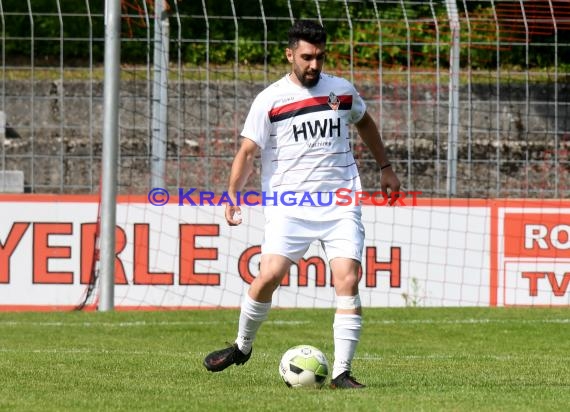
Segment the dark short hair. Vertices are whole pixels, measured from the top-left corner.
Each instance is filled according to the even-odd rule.
[[[294,48],[301,39],[311,44],[325,44],[326,42],[327,34],[323,26],[316,22],[308,20],[298,20],[293,24],[288,33],[288,44],[290,48]]]

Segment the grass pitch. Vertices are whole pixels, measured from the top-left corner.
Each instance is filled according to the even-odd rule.
[[[221,373],[209,373],[202,366],[203,356],[234,339],[238,315],[237,310],[87,313],[0,313],[0,411],[281,411],[437,411],[567,411],[570,404],[570,309],[404,308],[400,309],[366,309],[363,334],[353,365],[354,376],[369,386],[363,390],[343,391],[326,388],[319,390],[296,390],[287,388],[280,380],[278,365],[281,356],[289,347],[304,343],[319,347],[332,363],[332,310],[273,310],[259,333],[251,360],[244,366],[233,366]]]

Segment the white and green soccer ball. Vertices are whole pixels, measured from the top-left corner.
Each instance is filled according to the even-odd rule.
[[[309,345],[298,345],[287,350],[282,357],[279,367],[279,372],[283,380],[287,386],[295,388],[320,388],[324,385],[329,373],[329,367],[328,362],[324,354],[318,349]]]

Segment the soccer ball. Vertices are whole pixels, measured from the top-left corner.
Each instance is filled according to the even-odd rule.
[[[318,349],[309,345],[300,345],[291,348],[284,353],[280,362],[279,369],[280,375],[287,386],[295,388],[303,387],[304,388],[321,388],[324,384],[328,376],[329,366],[325,355]]]

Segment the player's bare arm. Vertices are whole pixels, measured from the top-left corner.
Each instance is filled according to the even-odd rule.
[[[228,193],[234,205],[226,204],[225,217],[229,225],[234,226],[241,224],[241,219],[237,217],[241,214],[241,209],[237,204],[237,192],[242,190],[253,170],[255,157],[258,149],[258,145],[248,138],[243,138],[239,149],[233,160],[229,181],[228,189]]]
[[[356,127],[360,136],[370,150],[382,171],[381,181],[381,190],[386,193],[395,192],[400,192],[400,182],[393,169],[387,156],[384,144],[382,140],[376,124],[367,111],[361,120],[355,124]]]

